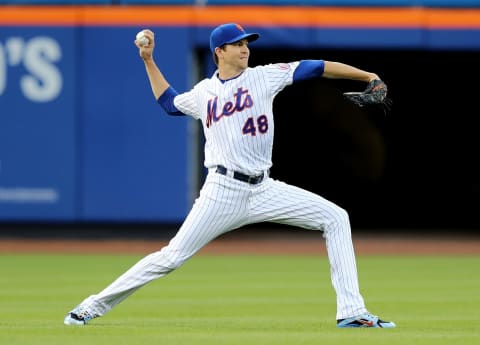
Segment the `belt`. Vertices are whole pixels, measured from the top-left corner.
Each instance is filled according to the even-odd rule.
[[[233,178],[247,183],[249,184],[253,184],[254,185],[259,183],[262,182],[265,176],[264,174],[255,176],[248,175],[235,171],[233,171]],[[218,165],[216,168],[215,172],[220,174],[223,175],[227,175],[227,170],[224,166]]]

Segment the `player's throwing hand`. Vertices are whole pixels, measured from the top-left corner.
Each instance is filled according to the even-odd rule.
[[[155,45],[154,34],[151,30],[145,29],[141,32],[143,32],[145,38],[147,38],[148,42],[148,43],[142,45],[140,40],[136,39],[134,43],[139,49],[139,53],[140,57],[144,60],[151,59],[153,51]]]

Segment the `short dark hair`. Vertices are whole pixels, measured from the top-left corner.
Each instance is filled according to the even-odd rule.
[[[212,55],[215,65],[218,66],[218,58],[214,50]],[[219,47],[219,48],[223,50],[225,50],[226,44]]]

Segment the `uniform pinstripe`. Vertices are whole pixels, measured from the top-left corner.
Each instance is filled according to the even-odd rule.
[[[268,176],[268,170],[272,164],[271,160],[273,143],[274,121],[272,110],[274,97],[285,87],[293,82],[293,74],[299,63],[294,62],[287,64],[274,64],[249,68],[236,78],[223,82],[215,75],[198,83],[191,91],[175,96],[174,104],[180,111],[202,122],[206,140],[205,151],[205,165],[209,171],[199,196],[178,232],[167,245],[159,251],[146,256],[101,292],[82,301],[82,307],[99,316],[103,315],[143,285],[163,276],[178,268],[209,242],[224,233],[248,224],[268,221],[309,229],[323,231],[330,263],[332,283],[337,295],[337,320],[367,312],[363,299],[359,291],[356,265],[348,215],[346,211],[318,195],[274,179]],[[251,184],[235,179],[230,175],[233,170],[249,175],[266,175],[260,184]],[[215,170],[218,165],[226,166],[228,175],[221,175]]]

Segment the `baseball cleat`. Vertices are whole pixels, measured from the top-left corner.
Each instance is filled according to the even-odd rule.
[[[85,309],[81,308],[82,307],[77,307],[66,315],[64,322],[65,325],[76,325],[81,326],[85,325],[92,319],[96,317],[98,317],[98,315],[94,314],[92,314]]]
[[[369,313],[365,313],[354,317],[337,320],[337,327],[342,328],[354,328],[361,327],[366,328],[364,327],[371,328],[395,328],[396,326],[394,322],[381,320],[378,316],[373,315]]]

